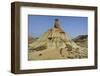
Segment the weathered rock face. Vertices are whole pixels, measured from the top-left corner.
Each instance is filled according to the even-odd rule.
[[[88,35],[80,35],[75,38],[73,40],[77,45],[83,47],[88,48]]]
[[[79,47],[69,38],[68,34],[67,34],[61,29],[58,19],[56,19],[55,22],[54,27],[50,29],[46,32],[38,39],[34,42],[35,43],[30,44],[30,49],[33,48],[35,48],[41,46],[46,46],[48,48],[65,48],[68,44],[72,46],[73,47]]]
[[[54,27],[50,29],[41,36],[40,38],[33,42],[34,43],[29,44],[29,60],[33,60],[46,59],[56,59],[71,58],[78,58],[87,57],[86,55],[84,56],[82,55],[81,57],[81,54],[84,49],[85,48],[82,48],[79,46],[72,40],[71,39],[68,35],[68,34],[64,32],[62,28],[60,26],[59,20],[57,19],[55,19]],[[54,55],[56,56],[53,56]]]

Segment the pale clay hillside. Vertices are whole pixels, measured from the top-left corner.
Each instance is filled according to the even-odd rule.
[[[83,41],[84,42],[80,41],[79,42],[76,38],[76,42],[74,38],[73,40],[67,35],[69,34],[65,33],[61,27],[58,19],[55,19],[55,22],[53,27],[46,32],[40,37],[34,41],[28,44],[28,60],[45,60],[60,59],[80,59],[89,57],[86,55],[88,55],[87,44],[87,40]],[[85,46],[82,46],[83,42]]]

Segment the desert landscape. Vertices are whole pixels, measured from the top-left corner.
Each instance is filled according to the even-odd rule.
[[[47,29],[49,30],[43,33],[42,34],[39,38],[35,38],[31,36],[28,37],[28,60],[51,60],[55,59],[53,60],[58,59],[77,59],[88,58],[88,35],[80,35],[75,38],[71,39],[73,38],[70,38],[67,32],[64,32],[64,31],[61,27],[59,19],[55,19],[54,24],[54,26],[49,29]]]

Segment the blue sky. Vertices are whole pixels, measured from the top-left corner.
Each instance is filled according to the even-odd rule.
[[[53,27],[54,23],[54,21],[56,18],[60,20],[60,24],[63,30],[68,33],[71,38],[73,38],[79,35],[83,35],[88,33],[88,18],[86,17],[82,17],[68,16],[50,16],[36,15],[28,15],[28,34],[34,37],[38,37],[42,35],[44,31],[45,33],[49,28]]]

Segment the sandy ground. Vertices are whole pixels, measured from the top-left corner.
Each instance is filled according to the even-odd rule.
[[[87,50],[86,49],[82,51],[72,50],[74,51],[67,51],[66,49],[60,50],[62,49],[45,49],[47,50],[35,51],[32,52],[31,50],[28,54],[28,60],[46,60],[59,59],[72,59],[79,58],[77,59],[82,58],[87,58]]]

